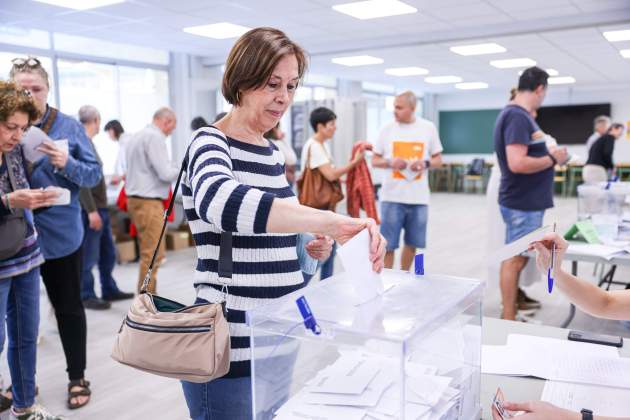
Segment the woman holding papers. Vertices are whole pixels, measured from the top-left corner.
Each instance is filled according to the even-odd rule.
[[[39,248],[31,209],[52,205],[59,192],[30,189],[29,180],[20,142],[21,136],[40,115],[29,92],[18,88],[15,84],[0,81],[0,320],[7,323],[8,342],[8,363],[13,384],[4,394],[0,394],[0,412],[10,408],[14,417],[18,419],[35,418],[46,420],[59,419],[34,403],[36,391],[35,376],[38,328],[39,324],[39,288],[40,266],[45,261]],[[0,350],[5,340],[5,325],[0,325]]]
[[[536,263],[539,270],[545,275],[551,265],[552,245],[556,247],[554,265],[555,269],[554,280],[559,289],[577,306],[585,312],[597,317],[618,320],[630,320],[630,290],[606,291],[591,283],[578,278],[562,269],[562,259],[568,247],[568,242],[556,233],[549,233],[540,241],[532,244],[530,248],[536,250]],[[517,418],[525,420],[551,419],[558,420],[575,420],[586,419],[605,420],[622,419],[616,418],[599,416],[586,409],[580,413],[560,408],[548,403],[540,401],[533,401],[522,403],[504,403],[504,408],[516,412],[525,412]],[[623,419],[628,420],[630,416]]]
[[[35,214],[35,223],[39,236],[39,242],[45,261],[41,268],[41,275],[55,313],[67,366],[68,382],[67,406],[71,409],[80,408],[89,402],[91,394],[88,381],[83,378],[86,367],[87,325],[80,291],[81,249],[84,233],[78,196],[81,187],[91,188],[99,182],[102,176],[101,166],[96,157],[83,127],[78,121],[48,105],[49,82],[47,73],[37,58],[30,57],[26,59],[15,58],[10,73],[11,79],[31,93],[40,116],[34,124],[50,137],[51,141],[44,142],[36,149],[45,155],[32,163],[31,184],[35,188],[60,187],[70,192],[70,200],[66,203],[38,210]]]
[[[382,270],[386,244],[372,219],[356,219],[300,205],[287,181],[282,153],[263,135],[277,124],[290,105],[306,68],[306,53],[282,32],[272,28],[257,28],[247,32],[236,42],[228,57],[222,83],[222,93],[233,107],[228,114],[212,126],[199,129],[193,135],[187,155],[188,165],[182,184],[183,205],[197,246],[198,258],[194,280],[198,301],[218,302],[226,298],[228,320],[231,334],[230,371],[225,377],[206,383],[183,382],[183,388],[191,419],[239,420],[252,418],[250,366],[250,334],[245,325],[245,311],[261,305],[273,304],[277,298],[298,290],[305,286],[296,254],[296,233],[311,232],[317,235],[315,242],[333,238],[343,244],[365,229],[369,231],[369,261],[365,261],[376,273]],[[222,290],[224,284],[218,276],[219,242],[223,231],[233,232],[233,276],[225,295]],[[282,348],[274,351],[287,362],[285,374],[290,374],[294,353]],[[273,396],[282,398],[281,389]]]

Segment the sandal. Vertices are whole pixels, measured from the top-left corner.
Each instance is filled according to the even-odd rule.
[[[91,392],[90,387],[90,382],[83,379],[75,380],[69,382],[68,386],[68,390],[67,407],[70,409],[77,409],[82,407],[88,404],[90,400]],[[88,397],[83,403],[73,402],[73,401],[78,401],[78,397]],[[80,388],[80,390],[76,391],[71,390],[76,387]]]
[[[0,413],[3,412],[11,407],[13,402],[12,393],[12,385],[9,385],[4,392],[0,392]],[[35,396],[38,396],[39,390],[38,386],[36,386],[35,389]],[[7,395],[11,393],[11,396]]]

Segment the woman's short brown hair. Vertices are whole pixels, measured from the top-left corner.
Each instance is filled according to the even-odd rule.
[[[27,114],[30,124],[36,121],[40,116],[34,101],[29,91],[19,87],[13,82],[0,81],[0,122],[6,122],[10,116],[17,112],[21,112]]]
[[[222,92],[227,102],[236,106],[240,105],[242,92],[262,87],[267,83],[279,61],[287,55],[294,55],[298,63],[298,74],[301,81],[306,70],[307,64],[306,54],[302,48],[287,37],[285,33],[275,28],[262,27],[250,30],[239,38],[231,50],[227,60],[222,83]]]

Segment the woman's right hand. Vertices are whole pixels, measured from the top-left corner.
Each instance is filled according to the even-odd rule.
[[[365,151],[362,149],[356,153],[352,161],[352,164],[355,166],[359,164],[364,158],[365,154]]]
[[[34,209],[42,207],[46,207],[54,204],[60,193],[60,192],[53,190],[31,189],[20,189],[7,194],[8,198],[8,203],[11,208],[15,208]]]
[[[551,250],[554,243],[556,247],[556,255],[554,265],[555,269],[559,270],[561,268],[561,264],[564,254],[565,254],[569,244],[566,240],[556,233],[548,233],[539,241],[533,243],[529,246],[529,250],[536,250],[536,264],[540,272],[546,275],[548,269],[551,265]]]

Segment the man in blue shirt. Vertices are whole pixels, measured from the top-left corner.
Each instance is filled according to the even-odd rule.
[[[30,58],[26,60],[15,60],[9,76],[31,93],[42,117],[36,125],[46,132],[52,140],[67,140],[67,152],[61,141],[53,145],[42,144],[38,149],[47,155],[32,164],[31,188],[61,187],[70,191],[70,203],[38,210],[35,214],[35,223],[39,236],[39,243],[46,262],[41,267],[41,274],[56,316],[61,340],[66,358],[69,381],[67,404],[69,408],[79,408],[88,403],[90,397],[89,382],[85,381],[87,327],[84,307],[81,300],[80,274],[81,270],[81,248],[84,232],[78,196],[81,187],[91,188],[97,184],[101,177],[101,167],[94,154],[84,130],[78,121],[48,106],[47,99],[49,88],[48,76],[38,59]]]
[[[553,188],[554,166],[565,164],[569,157],[565,148],[555,148],[550,151],[543,140],[533,141],[532,134],[540,129],[531,114],[541,106],[546,94],[548,75],[545,71],[537,67],[532,67],[525,70],[520,77],[517,92],[514,98],[500,113],[495,124],[494,135],[495,150],[501,171],[501,179],[499,193],[499,203],[502,217],[506,225],[506,243],[511,243],[542,226],[544,213],[547,208],[553,207]],[[519,276],[528,259],[522,256],[516,256],[502,263],[500,275],[500,284],[503,307],[502,318],[512,320],[516,318],[518,285]]]

